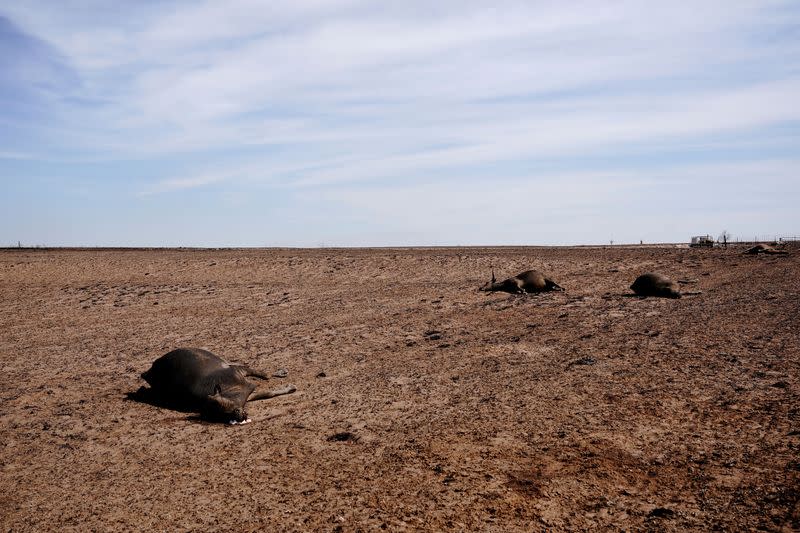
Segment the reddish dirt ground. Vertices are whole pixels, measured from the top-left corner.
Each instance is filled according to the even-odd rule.
[[[800,249],[787,256],[742,256],[741,251],[668,247],[522,248],[243,250],[0,250],[0,466],[0,524],[7,531],[374,531],[754,530],[789,531],[800,528],[800,401]],[[144,383],[139,376],[159,356],[180,345],[198,347],[269,372],[287,368],[287,379],[271,378],[268,386],[297,385],[295,394],[249,404],[251,425],[206,424],[195,416],[126,399]],[[531,268],[542,270],[567,289],[564,293],[516,296],[475,290],[488,279],[491,264],[502,277]],[[645,270],[696,281],[681,288],[702,293],[677,300],[628,297],[630,283]]]

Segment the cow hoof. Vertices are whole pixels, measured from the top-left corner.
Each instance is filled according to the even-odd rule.
[[[233,420],[229,421],[229,424],[232,425],[244,425],[252,422],[252,419],[248,418],[245,420],[241,421],[237,421]]]

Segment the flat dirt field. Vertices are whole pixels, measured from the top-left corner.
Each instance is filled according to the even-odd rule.
[[[745,256],[738,250],[651,247],[362,249],[132,250],[0,250],[0,522],[3,531],[573,531],[798,530],[800,521],[800,248],[788,256]],[[127,399],[144,383],[139,376],[157,357],[177,347],[199,347],[270,373],[285,367],[289,377],[269,379],[267,388],[296,384],[295,394],[247,404],[253,423],[240,426],[206,423],[194,415]],[[492,264],[500,279],[535,267],[565,287],[567,292],[517,296],[476,291],[489,277]],[[675,300],[629,297],[631,281],[645,271],[659,271],[676,280],[696,280],[681,289],[703,293]]]

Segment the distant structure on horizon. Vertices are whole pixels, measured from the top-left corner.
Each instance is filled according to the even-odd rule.
[[[748,239],[733,238],[729,232],[724,231],[716,240],[709,235],[691,236],[689,246],[694,248],[701,247],[713,247],[717,245],[727,247],[729,243],[738,245],[745,244],[755,244],[765,242],[769,242],[775,244],[784,244],[800,242],[800,237],[796,236],[754,236],[752,240]]]
[[[695,236],[691,237],[690,247],[714,247],[714,239],[709,235],[703,235],[701,236]]]

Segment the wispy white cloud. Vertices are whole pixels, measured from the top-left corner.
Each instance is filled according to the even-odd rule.
[[[4,151],[0,151],[0,159],[21,160],[30,160],[35,158],[35,156],[29,153],[22,152]]]
[[[702,144],[708,135],[718,134],[800,120],[800,112],[792,105],[800,89],[800,81],[768,84],[737,91],[694,93],[695,99],[669,97],[653,103],[643,98],[625,99],[617,96],[602,98],[606,108],[599,108],[598,102],[574,102],[574,109],[563,109],[562,104],[532,106],[531,115],[515,116],[507,109],[464,120],[421,120],[419,125],[405,123],[382,138],[370,138],[370,129],[362,125],[331,128],[325,126],[309,127],[308,141],[324,141],[342,146],[342,151],[326,154],[310,163],[301,154],[285,158],[295,163],[274,165],[265,158],[261,167],[263,180],[273,182],[278,178],[287,186],[311,186],[353,182],[401,180],[448,168],[460,169],[469,165],[595,154],[610,150],[625,151],[631,154],[655,143],[666,145],[677,143]],[[226,172],[224,180],[247,176],[253,179],[254,165],[248,165],[238,171]],[[416,145],[404,145],[404,139],[415,139]],[[303,143],[303,134],[298,130],[296,142]],[[346,146],[351,143],[353,147],[344,152]],[[203,185],[206,181],[198,180],[196,185]]]
[[[385,243],[399,245],[416,244],[418,235],[427,235],[426,244],[569,244],[615,242],[664,242],[699,231],[712,232],[726,228],[737,236],[749,235],[760,218],[764,231],[782,233],[787,227],[765,222],[776,218],[784,223],[793,218],[789,210],[782,207],[774,191],[796,199],[800,194],[796,178],[800,166],[800,159],[766,161],[747,164],[706,164],[666,168],[659,171],[624,169],[602,172],[544,173],[532,180],[529,176],[495,179],[456,179],[409,184],[389,184],[368,188],[348,186],[326,191],[323,196],[310,201],[337,205],[369,227],[373,244]],[[340,235],[330,235],[328,241],[345,240],[344,244],[357,244]]]
[[[233,175],[229,173],[220,173],[218,174],[211,174],[180,178],[171,178],[158,182],[153,185],[148,187],[140,192],[138,196],[149,196],[154,194],[177,191],[204,186],[224,181]]]

